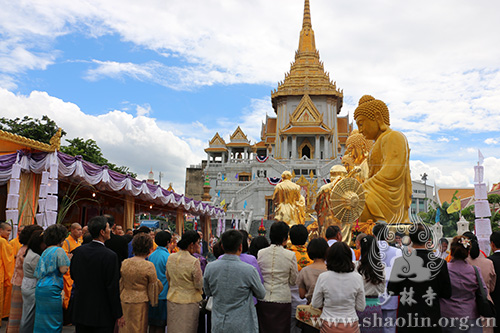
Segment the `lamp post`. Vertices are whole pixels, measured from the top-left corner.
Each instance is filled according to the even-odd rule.
[[[421,175],[421,179],[424,183],[424,187],[425,199],[424,204],[425,212],[429,211],[428,210],[427,197],[427,190],[426,183],[428,179],[428,175],[424,172],[425,173]]]

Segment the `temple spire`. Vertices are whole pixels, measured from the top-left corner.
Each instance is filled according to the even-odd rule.
[[[314,33],[312,26],[311,20],[309,0],[305,0],[304,7],[303,23],[301,32],[300,33],[299,46],[298,51],[299,53],[306,52],[316,52]]]
[[[303,29],[307,27],[310,28],[312,28],[311,17],[310,13],[310,9],[309,0],[305,0],[304,8],[303,23],[302,27]]]

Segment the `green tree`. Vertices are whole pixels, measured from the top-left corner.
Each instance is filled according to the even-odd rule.
[[[36,119],[26,116],[22,118],[9,119],[4,117],[0,118],[0,129],[12,133],[48,144],[53,135],[57,132],[58,128],[57,124],[47,116],[43,115],[41,119]],[[62,136],[66,135],[66,133],[63,129]]]
[[[133,178],[137,177],[137,174],[130,172],[128,167],[122,166],[117,166],[109,161],[104,157],[100,147],[97,144],[95,140],[91,139],[83,140],[85,139],[77,137],[73,139],[65,139],[70,144],[66,146],[61,146],[61,152],[74,156],[80,155],[85,160],[92,163],[99,165],[107,165],[110,169],[124,174],[129,173]]]

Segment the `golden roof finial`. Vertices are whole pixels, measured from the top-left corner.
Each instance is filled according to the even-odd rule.
[[[298,50],[299,54],[303,52],[316,52],[314,33],[312,27],[310,9],[309,0],[305,0],[304,9],[303,24],[302,29],[300,33],[299,46]]]
[[[310,9],[309,0],[305,0],[304,10],[303,23],[303,29],[307,27],[312,28],[311,17],[310,13]]]

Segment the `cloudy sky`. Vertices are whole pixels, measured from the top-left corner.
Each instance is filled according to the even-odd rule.
[[[184,192],[185,166],[199,163],[206,156],[203,150],[216,131],[227,138],[239,124],[252,140],[258,139],[261,123],[267,114],[274,115],[270,102],[270,93],[288,70],[297,48],[303,13],[303,0],[189,0],[183,1],[161,0],[26,0],[20,1],[0,0],[0,116],[12,118],[25,116],[40,117],[46,113],[68,132],[67,138],[79,137],[95,139],[107,158],[115,164],[128,166],[142,178],[151,169],[164,174],[163,185],[173,182],[177,192]],[[423,1],[311,0],[312,22],[320,55],[330,76],[345,93],[342,115],[352,115],[360,96],[370,94],[385,101],[390,108],[392,127],[405,133],[410,142],[412,177],[417,180],[424,171],[440,187],[471,186],[478,148],[485,156],[486,180],[490,185],[500,181],[500,46],[498,42],[500,2],[493,0],[476,1],[460,0]]]

